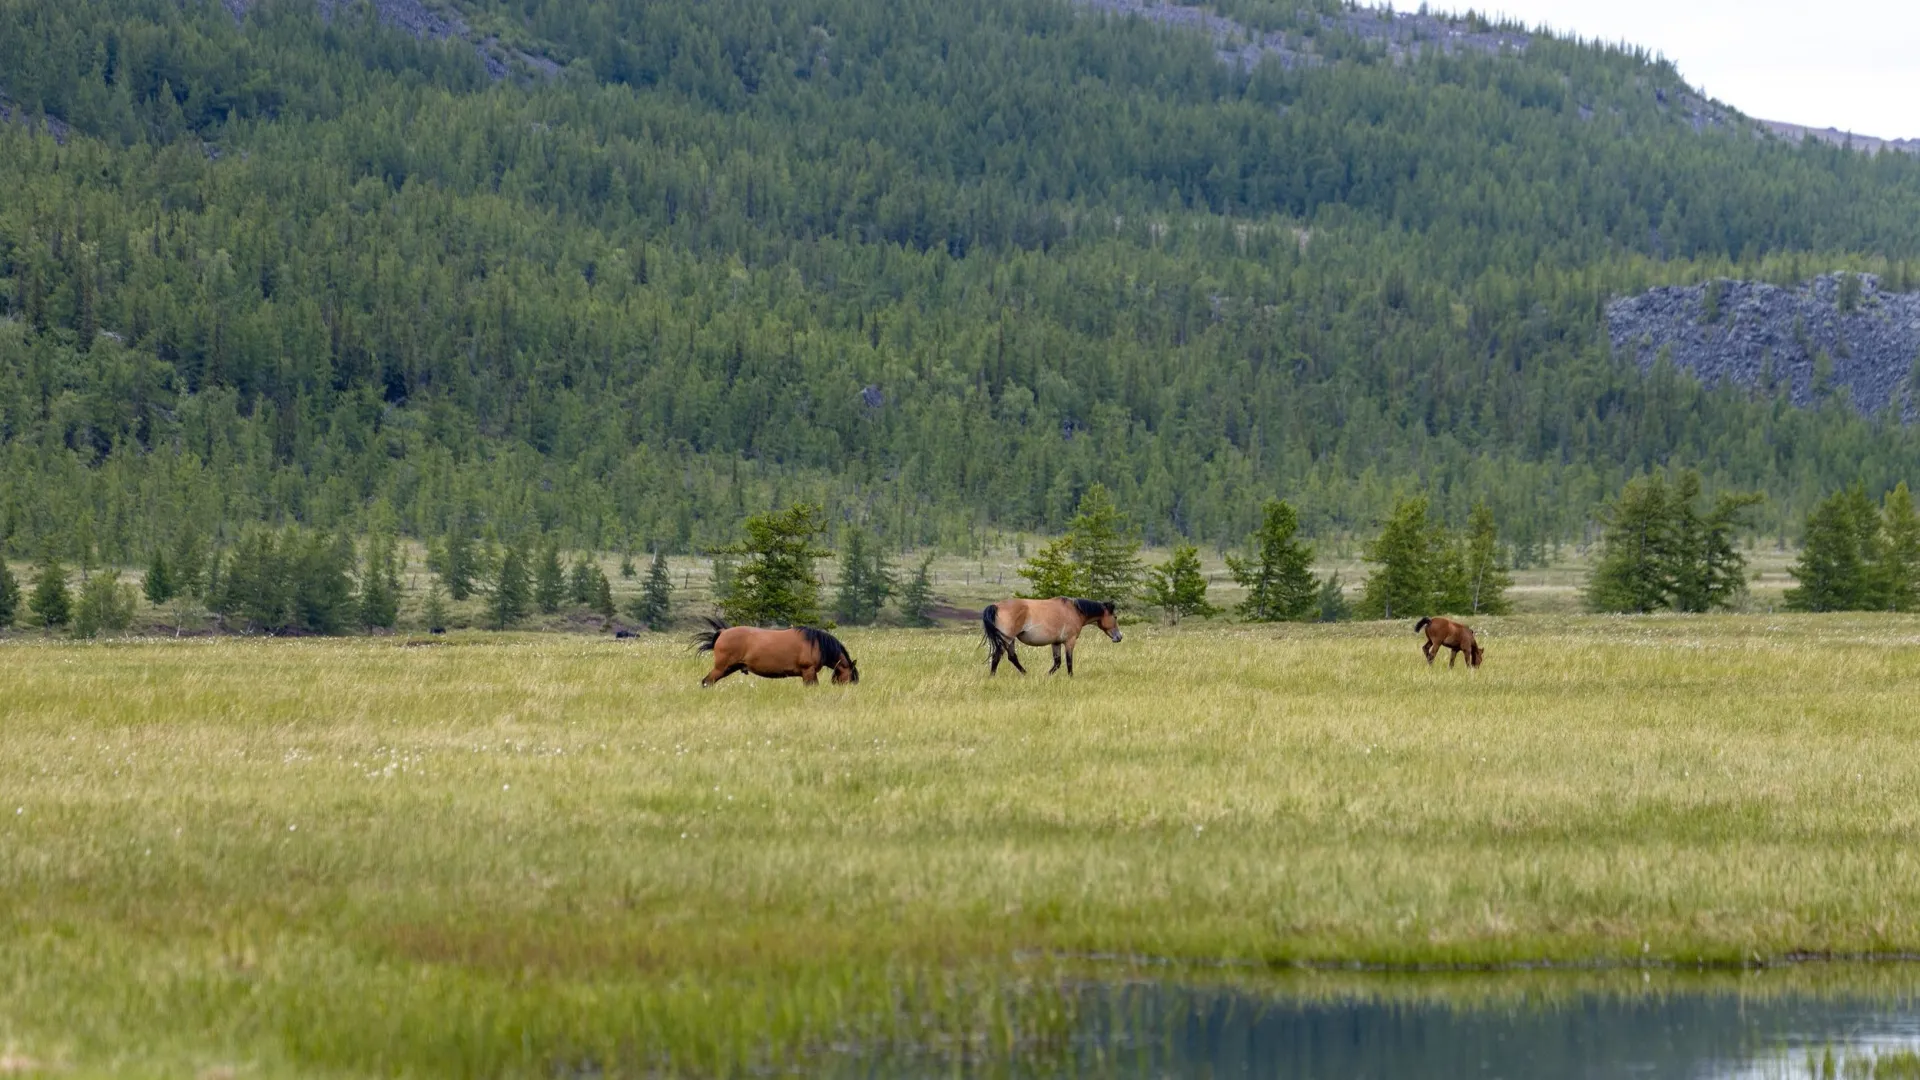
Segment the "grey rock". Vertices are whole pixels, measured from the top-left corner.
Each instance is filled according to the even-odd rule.
[[[1797,407],[1817,404],[1815,373],[1818,354],[1826,353],[1833,366],[1831,393],[1846,389],[1859,412],[1870,415],[1892,406],[1906,423],[1915,420],[1920,393],[1909,393],[1909,380],[1920,357],[1920,293],[1886,293],[1876,275],[1860,274],[1861,292],[1856,310],[1844,314],[1839,308],[1840,274],[1829,274],[1794,288],[1730,279],[1702,285],[1657,288],[1637,296],[1613,300],[1606,309],[1607,332],[1615,355],[1648,370],[1666,353],[1676,367],[1710,385],[1725,383],[1767,394],[1784,393]],[[1707,307],[1708,290],[1720,289],[1720,316],[1709,322]]]

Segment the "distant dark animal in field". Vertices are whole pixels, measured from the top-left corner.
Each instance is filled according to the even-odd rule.
[[[821,670],[831,670],[834,684],[858,683],[859,675],[856,664],[840,641],[828,632],[807,626],[775,630],[750,627],[731,627],[719,620],[708,618],[710,629],[693,636],[697,650],[714,654],[714,667],[700,682],[707,688],[733,672],[744,671],[767,678],[799,677],[805,685],[815,685]]]
[[[1442,648],[1451,649],[1448,667],[1452,667],[1463,651],[1471,668],[1479,668],[1485,652],[1477,642],[1473,631],[1464,624],[1442,617],[1422,617],[1414,627],[1416,633],[1424,631],[1426,638],[1421,647],[1430,666]]]
[[[617,639],[626,639],[633,638],[637,636],[634,632],[624,629],[615,630],[614,637]]]
[[[435,626],[430,628],[430,633],[437,635],[445,634],[447,630],[442,626]]]
[[[983,630],[991,652],[990,675],[996,673],[1003,656],[1024,674],[1026,670],[1017,655],[1016,642],[1035,646],[1052,645],[1054,663],[1048,674],[1056,673],[1062,665],[1063,652],[1068,675],[1073,675],[1074,652],[1078,637],[1086,625],[1095,624],[1117,644],[1123,639],[1117,625],[1115,603],[1062,597],[1042,600],[1017,598],[987,606],[982,613]]]

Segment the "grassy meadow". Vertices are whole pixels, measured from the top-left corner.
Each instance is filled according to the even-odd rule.
[[[1407,625],[1129,627],[1126,642],[1084,641],[1077,677],[988,677],[973,630],[845,632],[864,681],[846,688],[732,677],[708,692],[683,638],[465,634],[431,638],[0,643],[0,1071],[164,1076],[722,1072],[794,1062],[826,1047],[901,1041],[1005,1051],[1069,1023],[1060,981],[1090,970],[1299,971],[1299,964],[1476,965],[1532,961],[1748,964],[1801,952],[1920,952],[1920,710],[1920,618],[1743,615],[1681,618],[1526,616],[1482,621],[1488,663],[1479,673],[1425,666]]]

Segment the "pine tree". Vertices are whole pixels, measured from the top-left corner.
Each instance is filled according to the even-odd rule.
[[[1882,537],[1879,592],[1886,609],[1899,612],[1911,612],[1920,606],[1920,517],[1907,483],[1902,481],[1884,497],[1881,518]]]
[[[567,581],[567,594],[573,603],[591,608],[597,603],[598,582],[605,576],[588,556],[583,555],[573,563],[568,572]]]
[[[1650,613],[1669,607],[1671,583],[1668,576],[1674,558],[1673,518],[1670,493],[1663,477],[1656,473],[1630,481],[1604,513],[1602,552],[1589,577],[1587,589],[1589,607],[1597,611]]]
[[[50,628],[64,626],[70,622],[72,604],[66,581],[65,570],[56,559],[49,557],[42,564],[36,578],[34,590],[28,605],[40,626]]]
[[[636,621],[656,632],[667,630],[671,622],[672,586],[666,558],[662,553],[656,552],[652,560],[648,576],[642,592],[633,602],[630,612]]]
[[[557,546],[550,544],[541,550],[534,572],[534,601],[541,613],[552,614],[558,612],[568,593],[566,575],[561,562]]]
[[[78,638],[93,638],[104,632],[119,632],[131,627],[135,608],[135,596],[131,588],[120,583],[118,571],[107,571],[90,576],[83,584],[73,610],[71,633]]]
[[[1379,536],[1366,547],[1363,558],[1379,567],[1364,584],[1361,608],[1367,615],[1390,619],[1437,613],[1437,602],[1442,598],[1437,575],[1443,569],[1438,558],[1445,541],[1444,533],[1429,520],[1429,502],[1425,496],[1401,499],[1387,520]]]
[[[423,607],[421,619],[423,626],[431,633],[444,633],[448,620],[444,584],[436,580],[431,584]]]
[[[917,566],[915,571],[901,591],[898,602],[902,620],[909,627],[923,628],[934,625],[931,610],[935,599],[931,580],[930,567],[934,557],[930,553]]]
[[[1297,541],[1298,521],[1294,508],[1283,500],[1270,500],[1263,509],[1262,525],[1252,538],[1252,553],[1244,560],[1230,555],[1227,560],[1230,572],[1247,593],[1236,609],[1242,617],[1255,622],[1295,621],[1313,618],[1317,610],[1319,588],[1311,572],[1312,548]]]
[[[1799,560],[1790,571],[1799,584],[1785,592],[1785,604],[1792,610],[1817,612],[1871,609],[1880,606],[1875,595],[1874,569],[1879,520],[1863,485],[1858,483],[1823,500],[1808,516]]]
[[[1324,623],[1331,623],[1344,621],[1351,617],[1351,610],[1337,571],[1322,582],[1319,589],[1317,608],[1317,620]]]
[[[152,552],[149,564],[142,583],[144,594],[149,603],[157,607],[165,604],[175,596],[178,590],[171,571],[160,549],[156,547]]]
[[[589,606],[594,612],[602,617],[604,623],[610,623],[617,613],[610,582],[603,572],[596,567],[593,572],[593,598]]]
[[[637,571],[630,552],[623,552],[619,569],[619,575],[624,580],[633,580],[637,575]]]
[[[825,512],[817,505],[797,504],[785,510],[756,515],[745,521],[746,539],[728,550],[744,559],[734,576],[724,611],[729,621],[741,625],[817,625],[820,620],[818,580],[814,570],[815,560],[832,556],[832,552],[815,547],[815,538],[825,531]]]
[[[1169,621],[1176,625],[1186,616],[1210,617],[1218,611],[1207,599],[1208,582],[1201,568],[1197,547],[1189,544],[1176,548],[1168,561],[1148,570],[1144,597],[1150,605],[1161,609]]]
[[[457,527],[447,534],[440,556],[438,571],[451,599],[456,602],[463,602],[472,595],[478,571],[478,561],[471,538],[463,527]]]
[[[1061,537],[1039,549],[1016,571],[1016,575],[1028,579],[1029,585],[1018,594],[1026,598],[1047,599],[1058,597],[1079,597],[1091,592],[1079,568],[1072,559],[1072,537]]]
[[[848,538],[847,548],[842,557],[842,573],[836,594],[835,617],[840,623],[848,625],[870,625],[876,621],[887,598],[893,590],[892,572],[879,545],[870,545],[864,530],[854,528]]]
[[[494,629],[503,630],[526,617],[530,610],[532,587],[525,557],[518,546],[510,546],[501,561],[488,607]]]
[[[394,539],[386,536],[376,536],[369,543],[360,584],[357,618],[361,627],[391,629],[397,624],[400,598],[400,585]]]
[[[1465,568],[1468,602],[1459,609],[1475,614],[1505,614],[1511,609],[1505,593],[1512,584],[1512,577],[1500,557],[1496,524],[1490,507],[1482,500],[1475,505],[1469,516],[1465,555]]]
[[[1087,598],[1120,603],[1130,598],[1139,581],[1141,570],[1138,556],[1140,542],[1133,528],[1121,513],[1104,485],[1096,483],[1080,498],[1076,514],[1069,524],[1072,558],[1078,569]]]
[[[4,553],[0,551],[0,630],[5,630],[13,625],[17,617],[21,598],[19,582],[5,562]]]
[[[169,570],[177,595],[200,597],[205,596],[207,561],[207,556],[202,539],[197,530],[189,527],[182,530],[177,536]]]

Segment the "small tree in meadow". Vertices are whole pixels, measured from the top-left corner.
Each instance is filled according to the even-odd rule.
[[[1902,481],[1884,497],[1881,515],[1882,538],[1878,590],[1884,606],[1891,611],[1910,612],[1920,606],[1920,517],[1907,483]]]
[[[550,543],[543,547],[536,562],[533,589],[534,602],[542,613],[551,614],[558,612],[568,593],[566,575],[561,562],[557,545]]]
[[[934,622],[931,614],[934,598],[930,570],[933,555],[927,555],[919,564],[900,592],[898,602],[903,622],[910,627],[930,627]]]
[[[1312,549],[1296,540],[1298,524],[1296,511],[1285,501],[1271,500],[1264,506],[1261,526],[1253,538],[1253,552],[1244,560],[1230,555],[1227,560],[1230,572],[1247,593],[1237,609],[1243,618],[1261,622],[1311,619],[1317,612],[1319,587],[1311,572]]]
[[[58,560],[49,556],[42,564],[36,576],[34,589],[28,604],[39,625],[49,628],[65,626],[71,620],[72,604],[66,581],[66,573]]]
[[[1080,499],[1075,516],[1069,524],[1070,550],[1087,598],[1124,603],[1138,586],[1141,570],[1138,554],[1141,544],[1135,529],[1122,514],[1104,485],[1095,483]]]
[[[665,631],[670,625],[673,588],[665,555],[655,552],[643,590],[630,607],[630,612],[635,620],[653,631]]]
[[[819,584],[813,563],[833,553],[816,547],[816,538],[826,530],[824,509],[810,504],[797,504],[785,510],[756,515],[744,522],[745,540],[727,550],[743,559],[735,574],[724,608],[728,621],[745,625],[800,625],[820,623]]]
[[[1492,511],[1484,500],[1474,506],[1469,518],[1464,555],[1465,584],[1468,603],[1462,608],[1472,614],[1504,614],[1511,609],[1505,593],[1512,586],[1512,577],[1499,553],[1497,528]]]
[[[421,621],[425,629],[433,633],[439,633],[445,630],[448,620],[445,589],[440,581],[436,580],[430,585],[421,616]]]
[[[21,598],[21,590],[17,579],[5,562],[4,552],[0,552],[0,630],[7,629],[13,625],[17,616]]]
[[[610,623],[617,613],[610,582],[603,572],[596,567],[593,573],[593,598],[588,606],[595,613],[601,616],[604,623]]]
[[[1784,594],[1786,605],[1793,610],[1817,612],[1871,609],[1879,607],[1874,570],[1878,561],[1879,519],[1863,485],[1858,483],[1823,500],[1807,518],[1801,554],[1791,571],[1798,584]]]
[[[1360,609],[1367,615],[1386,619],[1403,618],[1432,613],[1440,592],[1438,577],[1443,568],[1439,558],[1444,540],[1429,518],[1429,501],[1423,496],[1400,500],[1386,521],[1379,536],[1366,546],[1363,558],[1377,567],[1364,584]]]
[[[598,602],[598,583],[606,576],[589,557],[583,555],[572,564],[567,574],[567,596],[573,603],[591,608]]]
[[[149,564],[142,583],[144,595],[149,602],[156,607],[166,604],[179,592],[172,572],[160,548],[155,548],[151,556]]]
[[[1159,608],[1170,622],[1177,625],[1183,617],[1194,616],[1205,618],[1216,614],[1217,610],[1207,599],[1208,582],[1201,568],[1197,547],[1189,544],[1178,547],[1166,562],[1149,569],[1143,598],[1152,606]]]
[[[119,632],[131,627],[135,609],[135,594],[131,588],[120,583],[118,571],[105,571],[91,576],[82,585],[78,599],[74,606],[71,631],[77,638],[93,638],[104,632]]]
[[[836,594],[835,617],[841,623],[849,625],[870,625],[876,621],[885,602],[894,589],[893,570],[886,562],[884,550],[880,545],[871,543],[864,530],[854,529],[849,534],[846,549],[841,558],[842,572]]]
[[[488,607],[493,629],[502,630],[526,617],[530,610],[532,601],[532,584],[524,555],[517,545],[508,548],[501,562]]]
[[[1080,569],[1072,559],[1073,540],[1070,536],[1059,538],[1041,548],[1016,570],[1016,574],[1028,580],[1029,585],[1018,594],[1024,597],[1042,599],[1057,597],[1077,597],[1089,592]]]
[[[374,536],[368,544],[358,599],[357,620],[361,626],[370,629],[391,629],[397,624],[401,590],[396,545],[392,536]]]

